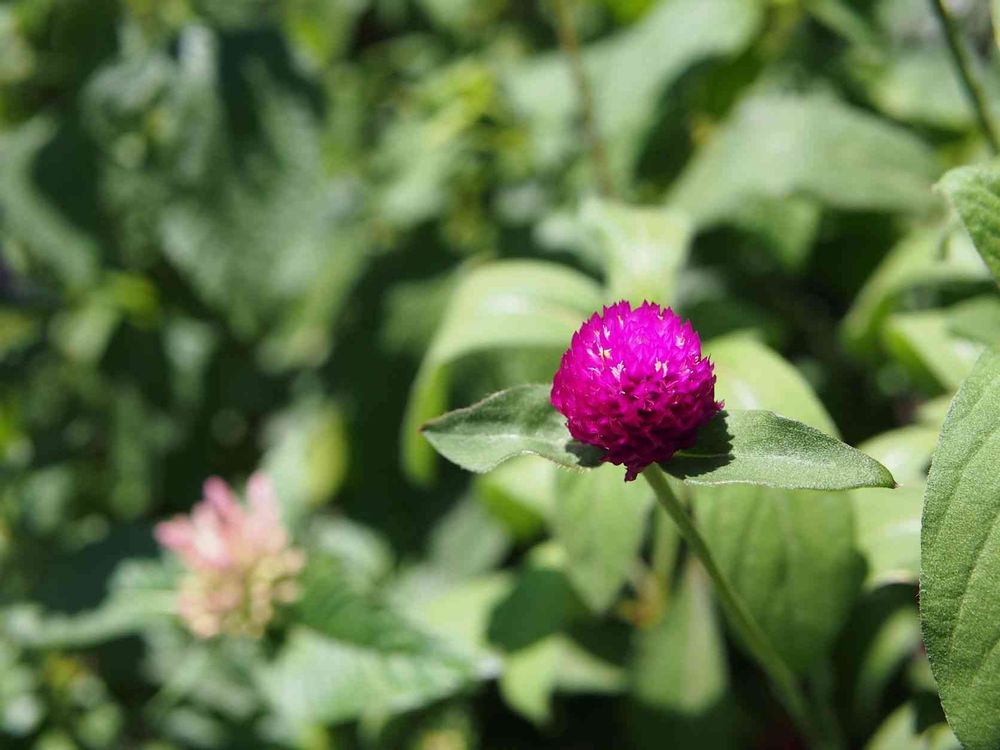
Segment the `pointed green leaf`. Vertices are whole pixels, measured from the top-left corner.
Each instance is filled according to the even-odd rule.
[[[412,386],[401,430],[402,454],[405,472],[415,481],[428,482],[433,476],[433,456],[417,431],[421,424],[447,407],[451,363],[467,355],[506,349],[532,349],[548,354],[557,362],[559,353],[567,346],[573,331],[604,302],[599,285],[583,274],[560,265],[538,261],[501,261],[478,267],[462,276],[455,288],[443,318]]]
[[[723,411],[701,429],[695,446],[678,454],[663,467],[667,472],[692,484],[722,484],[739,483],[802,489],[846,489],[869,486],[893,487],[895,483],[888,470],[872,458],[811,427],[766,411]],[[600,462],[600,451],[571,439],[561,415],[550,406],[548,385],[523,385],[497,393],[472,406],[446,414],[424,425],[423,433],[438,452],[461,467],[474,472],[487,472],[514,456],[536,454],[569,468],[589,468]]]
[[[1000,651],[1000,597],[997,582],[1000,578],[1000,426],[1000,353],[992,349],[983,355],[957,395],[946,419],[929,474],[925,497],[921,546],[921,615],[925,643],[946,714],[957,736],[969,750],[1000,747]]]
[[[852,603],[859,577],[859,565],[854,547],[852,507],[840,495],[761,487],[698,487],[692,494],[701,527],[724,570],[758,622],[793,669],[802,670],[828,650]],[[747,337],[731,336],[710,342],[706,348],[716,365],[718,374],[717,395],[732,407],[773,409],[823,431],[836,434],[836,426],[801,374],[789,363],[763,345]]]
[[[623,483],[620,468],[606,465],[589,472],[559,472],[554,520],[554,534],[565,550],[567,558],[566,572],[575,589],[588,606],[595,611],[602,611],[609,606],[633,569],[645,534],[652,496],[645,483]]]
[[[794,489],[834,490],[861,487],[894,487],[895,483],[890,472],[878,462],[857,450],[811,427],[767,411],[755,410],[735,411],[722,412],[702,428],[693,447],[679,453],[663,467],[665,471],[691,484],[747,484]]]
[[[569,468],[598,466],[600,455],[598,449],[584,445],[572,439],[565,426],[565,418],[550,405],[548,385],[522,385],[494,394],[472,406],[450,412],[424,425],[422,432],[433,447],[447,459],[468,470],[480,473],[489,471],[510,458],[530,454],[538,455]]]

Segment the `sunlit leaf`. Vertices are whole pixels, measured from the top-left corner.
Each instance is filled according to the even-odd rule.
[[[554,535],[566,551],[566,574],[583,600],[596,612],[608,608],[634,568],[646,530],[653,497],[648,487],[639,483],[626,484],[622,481],[621,470],[611,466],[603,466],[587,473],[559,472],[553,524]]]
[[[856,210],[924,210],[933,202],[930,188],[936,172],[933,156],[923,143],[905,131],[823,94],[796,95],[764,93],[745,99],[722,129],[698,152],[672,190],[668,203],[690,212],[698,226],[719,222],[738,209],[743,202],[758,196],[773,197],[808,196],[836,208]]]
[[[953,729],[965,747],[975,750],[995,747],[1000,741],[1000,716],[993,708],[1000,699],[1000,653],[995,646],[1000,639],[1000,599],[996,594],[996,581],[1000,573],[1000,476],[995,470],[1000,457],[1000,355],[991,350],[982,357],[958,393],[946,419],[932,463],[925,498],[921,544],[921,614],[925,642],[944,708]]]
[[[977,249],[996,278],[1000,280],[1000,208],[1000,168],[994,165],[964,167],[948,172],[938,185],[954,207]]]
[[[659,2],[645,18],[614,36],[591,45],[584,52],[585,65],[592,82],[596,115],[601,130],[609,136],[614,164],[630,168],[640,138],[650,125],[660,93],[691,65],[706,58],[734,53],[745,46],[762,20],[762,3],[744,0],[671,0]],[[512,70],[504,80],[515,109],[531,120],[536,150],[543,163],[559,162],[577,140],[572,129],[579,104],[567,62],[561,52],[528,61]]]
[[[637,305],[648,299],[666,306],[674,301],[674,289],[677,272],[687,259],[691,230],[690,224],[682,214],[662,207],[635,207],[613,202],[593,199],[584,205],[581,218],[585,234],[593,239],[604,262],[608,279],[609,296],[615,300],[626,299]]]
[[[893,314],[887,321],[883,335],[888,348],[917,381],[931,387],[943,387],[949,390],[956,389],[969,373],[983,349],[982,345],[957,336],[949,332],[947,313],[937,310]]]
[[[881,464],[818,430],[766,411],[722,412],[700,430],[697,442],[663,465],[666,471],[693,484],[721,484],[740,483],[803,489],[846,489],[865,486],[895,486],[891,475]],[[538,454],[567,468],[591,468],[601,459],[598,449],[575,442],[566,430],[563,417],[550,406],[548,385],[525,385],[500,392],[472,406],[449,413],[424,425],[423,433],[438,452],[464,469],[482,473],[517,455]]]
[[[579,273],[558,265],[536,261],[504,261],[477,268],[461,279],[453,293],[449,306],[413,383],[402,427],[401,441],[404,467],[411,478],[426,482],[433,474],[433,455],[418,434],[420,424],[446,409],[449,379],[448,364],[458,358],[483,351],[519,348],[548,350],[555,358],[568,344],[574,330],[601,305],[603,298],[597,283]]]

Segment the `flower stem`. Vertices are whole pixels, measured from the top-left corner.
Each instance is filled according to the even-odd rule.
[[[577,34],[570,0],[554,0],[559,41],[562,48],[567,57],[580,100],[584,125],[589,142],[591,155],[600,192],[604,197],[614,197],[615,193],[614,182],[606,147],[597,121],[592,92]]]
[[[794,674],[760,628],[717,564],[704,539],[690,516],[676,497],[658,465],[652,464],[643,471],[643,475],[654,491],[660,504],[675,523],[691,551],[698,558],[713,581],[717,596],[731,624],[759,664],[767,674],[779,699],[812,746],[816,748],[836,748],[839,744],[835,738],[822,731],[814,718],[804,694]]]
[[[1000,143],[985,102],[985,98],[981,88],[972,73],[970,61],[955,24],[943,0],[930,0],[932,6],[942,27],[952,59],[970,103],[974,110],[979,127],[987,141],[994,156],[1000,152]]]

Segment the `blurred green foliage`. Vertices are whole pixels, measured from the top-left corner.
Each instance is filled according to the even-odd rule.
[[[617,195],[599,197],[577,90],[548,3],[453,0],[10,0],[0,3],[0,746],[40,748],[420,748],[793,747],[793,730],[713,608],[710,588],[640,488],[625,488],[609,469],[579,479],[526,457],[475,480],[438,463],[415,429],[426,419],[511,384],[547,381],[579,321],[605,301],[653,296],[691,318],[718,364],[720,393],[734,406],[772,409],[865,447],[896,474],[902,489],[828,493],[732,488],[686,492],[724,568],[812,690],[825,699],[852,748],[953,747],[916,634],[920,496],[945,405],[995,332],[994,281],[932,185],[947,168],[988,156],[928,4],[914,0],[582,0],[572,7]],[[194,639],[171,613],[178,565],[155,549],[151,524],[191,506],[209,474],[240,480],[258,468],[274,477],[288,528],[310,559],[302,595],[261,642]],[[1000,79],[987,2],[949,3],[998,116]]]

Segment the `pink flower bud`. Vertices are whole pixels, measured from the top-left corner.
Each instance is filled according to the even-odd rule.
[[[273,616],[275,604],[292,602],[298,594],[296,579],[306,563],[304,553],[290,546],[287,532],[282,524],[273,487],[266,476],[257,473],[248,480],[248,506],[241,504],[227,484],[215,476],[204,483],[202,502],[195,505],[189,516],[179,516],[157,525],[153,533],[161,545],[178,555],[188,571],[181,583],[177,610],[192,632],[201,637],[229,634],[260,636]]]

